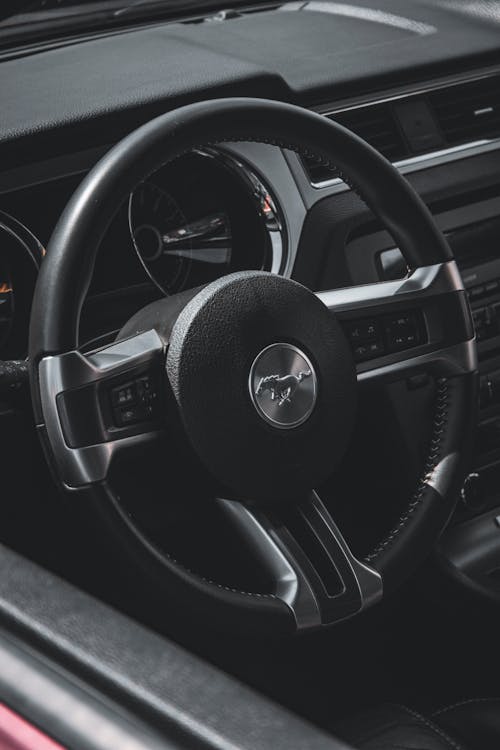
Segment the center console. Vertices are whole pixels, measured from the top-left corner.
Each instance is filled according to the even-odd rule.
[[[469,205],[438,215],[437,220],[441,226],[454,253],[468,295],[475,327],[480,374],[479,405],[479,419],[473,460],[462,493],[463,510],[469,515],[500,505],[500,199],[495,198],[481,203]],[[400,277],[403,271],[402,256],[396,248],[388,248],[379,253],[377,262],[380,277],[386,279]]]
[[[450,235],[449,240],[454,249],[465,287],[468,292],[476,333],[480,374],[479,408],[480,412],[472,474],[463,494],[464,503],[469,504],[471,510],[480,509],[490,504],[489,500],[497,502],[497,489],[500,485],[500,218],[495,218],[456,231]]]
[[[462,584],[500,603],[500,194],[491,193],[473,197],[469,196],[434,211],[434,218],[448,240],[458,264],[469,299],[475,327],[480,375],[479,414],[474,450],[455,515],[439,543],[439,557],[446,569]],[[368,283],[376,277],[380,280],[399,279],[407,273],[406,265],[399,250],[385,231],[354,237],[348,245],[347,262],[354,283]],[[361,277],[359,270],[371,266],[371,277]]]

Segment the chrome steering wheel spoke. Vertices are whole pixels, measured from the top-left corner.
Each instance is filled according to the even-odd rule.
[[[217,501],[252,554],[274,583],[273,595],[280,599],[291,609],[298,631],[315,628],[349,618],[382,598],[383,591],[382,580],[378,572],[356,558],[317,493],[313,491],[307,498],[297,504],[276,506],[273,510],[254,509],[238,501],[223,499]]]
[[[352,346],[356,364],[358,383],[369,383],[401,379],[425,371],[435,376],[450,377],[473,371],[478,368],[473,326],[462,281],[455,260],[419,268],[404,279],[316,293],[341,323]]]
[[[41,400],[47,433],[51,442],[57,449],[54,453],[58,474],[67,488],[77,488],[106,480],[112,460],[120,451],[137,449],[142,445],[157,439],[163,434],[165,378],[164,364],[165,350],[163,341],[155,331],[151,330],[85,354],[77,350],[45,357],[39,363],[39,379]]]

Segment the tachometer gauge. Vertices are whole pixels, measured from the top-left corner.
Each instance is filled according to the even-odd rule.
[[[188,275],[191,261],[191,249],[189,241],[183,242],[183,254],[168,253],[168,238],[186,224],[186,218],[174,198],[152,182],[144,182],[131,195],[129,205],[129,222],[131,235],[136,251],[148,274],[166,295],[172,293],[182,288]]]
[[[231,260],[231,232],[229,220],[224,211],[214,211],[193,219],[186,218],[177,201],[167,192],[151,182],[145,182],[138,187],[131,196],[129,207],[129,220],[132,239],[139,257],[150,277],[165,294],[175,293],[185,287],[193,265],[205,267],[227,267]]]

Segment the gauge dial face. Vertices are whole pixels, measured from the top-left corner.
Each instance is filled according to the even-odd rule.
[[[214,210],[203,215],[188,219],[175,199],[167,192],[152,182],[145,182],[138,187],[131,196],[129,207],[130,229],[134,245],[141,261],[154,283],[166,294],[172,294],[184,288],[194,265],[212,269],[219,267],[224,268],[230,265],[232,251],[230,223],[227,214],[223,211]]]
[[[162,290],[165,294],[170,294],[182,288],[188,276],[191,262],[191,244],[189,239],[182,242],[182,252],[170,253],[169,238],[187,223],[186,218],[177,203],[171,195],[152,182],[144,182],[131,195],[129,205],[129,220],[131,236],[137,253],[146,270],[152,279]]]

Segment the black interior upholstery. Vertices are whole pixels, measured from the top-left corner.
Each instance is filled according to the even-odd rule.
[[[386,705],[357,716],[350,721],[345,722],[337,727],[337,733],[361,750],[436,750],[493,750],[498,748],[500,740],[500,699],[477,698],[464,701],[435,711],[427,716],[405,706],[395,705]]]

